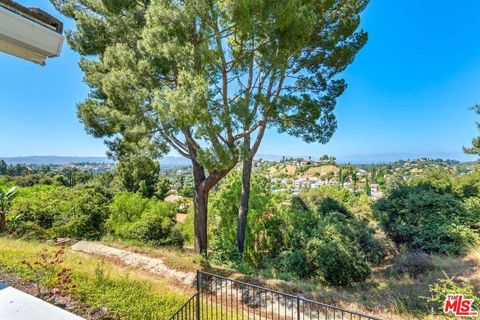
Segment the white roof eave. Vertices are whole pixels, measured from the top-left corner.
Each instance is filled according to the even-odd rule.
[[[64,39],[63,35],[23,16],[5,8],[0,5],[0,51],[37,63],[44,65],[46,57],[57,57],[60,55]]]

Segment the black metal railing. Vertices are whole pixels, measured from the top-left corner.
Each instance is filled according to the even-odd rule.
[[[378,318],[332,306],[308,299],[236,280],[200,271],[197,274],[197,293],[191,297],[170,320],[222,320],[226,319],[237,320],[247,320],[251,319],[266,320],[272,319],[280,320],[379,320]]]
[[[199,319],[199,314],[198,316],[199,309],[198,307],[197,309],[199,297],[198,291],[186,302],[170,317],[170,320],[190,320]]]

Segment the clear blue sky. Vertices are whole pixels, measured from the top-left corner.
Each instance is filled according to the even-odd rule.
[[[400,154],[433,156],[442,155],[465,159],[460,149],[477,133],[474,122],[479,119],[467,108],[480,100],[480,1],[474,0],[459,1],[417,0],[372,0],[363,17],[362,26],[369,34],[369,42],[344,74],[349,86],[337,105],[338,130],[328,145],[308,144],[274,131],[268,132],[259,153],[265,154],[318,155],[326,153],[338,156],[384,154]],[[0,126],[2,133],[0,140],[0,156],[41,155],[64,155],[93,156],[104,155],[106,149],[101,141],[87,135],[77,118],[75,104],[87,94],[88,90],[82,82],[82,75],[77,65],[79,57],[65,44],[61,57],[49,60],[45,68],[0,53]],[[58,16],[47,0],[16,0],[24,5],[39,7]],[[73,26],[70,21],[65,21],[67,29]]]

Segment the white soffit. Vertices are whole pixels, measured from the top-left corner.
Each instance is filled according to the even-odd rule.
[[[46,57],[56,57],[60,55],[64,39],[63,35],[52,30],[26,17],[4,7],[0,5],[0,50],[9,54],[44,65]]]

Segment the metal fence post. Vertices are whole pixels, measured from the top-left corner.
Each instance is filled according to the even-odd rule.
[[[200,274],[199,270],[197,270],[196,289],[197,289],[196,306],[196,320],[200,320]]]
[[[300,298],[297,294],[296,298],[297,304],[297,320],[300,320]]]

